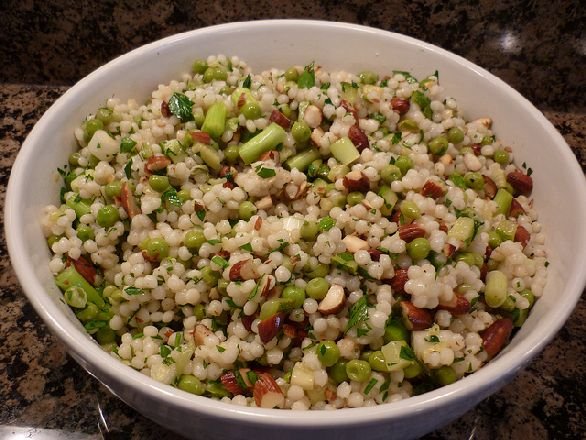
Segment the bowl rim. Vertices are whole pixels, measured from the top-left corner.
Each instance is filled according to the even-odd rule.
[[[460,56],[431,44],[400,34],[351,23],[310,20],[284,19],[226,23],[172,35],[137,48],[112,60],[92,72],[66,91],[42,116],[24,142],[12,168],[6,196],[5,211],[5,233],[11,261],[19,261],[12,266],[29,301],[54,334],[63,342],[76,359],[92,365],[91,369],[160,400],[172,407],[189,409],[212,418],[222,417],[243,423],[264,424],[290,427],[321,428],[368,424],[389,419],[404,417],[436,408],[453,399],[478,399],[477,395],[495,384],[504,385],[510,376],[527,363],[551,341],[573,310],[586,282],[586,271],[575,275],[567,286],[573,293],[572,300],[558,307],[550,318],[552,325],[545,329],[536,328],[512,351],[504,352],[478,371],[448,386],[398,402],[379,405],[374,407],[348,408],[328,412],[328,417],[322,417],[320,411],[298,411],[293,418],[289,411],[270,409],[242,407],[204,397],[194,396],[180,390],[158,382],[123,364],[100,349],[98,345],[85,343],[83,332],[67,319],[47,295],[34,294],[45,290],[42,284],[32,274],[33,270],[23,243],[26,237],[17,207],[20,193],[26,180],[26,164],[34,156],[34,145],[39,142],[43,131],[47,129],[54,115],[74,101],[76,93],[91,86],[94,81],[107,74],[109,69],[129,64],[135,59],[150,56],[170,45],[205,34],[249,28],[264,28],[277,30],[284,25],[375,34],[390,40],[396,40],[448,58],[462,67],[474,72],[495,87],[504,90],[513,99],[518,100],[525,110],[543,126],[556,142],[560,154],[569,166],[567,170],[576,182],[585,181],[584,176],[573,154],[565,141],[543,114],[518,92],[491,73]],[[576,187],[577,197],[586,200],[586,184]],[[578,206],[582,218],[586,220],[586,203]],[[581,254],[575,257],[586,259],[586,242]],[[508,365],[513,369],[504,369]]]

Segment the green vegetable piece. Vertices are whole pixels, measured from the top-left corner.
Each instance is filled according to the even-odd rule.
[[[215,80],[219,81],[223,81],[227,80],[227,71],[224,67],[220,66],[209,66],[204,73],[203,79],[205,83],[209,83]]]
[[[396,193],[391,190],[390,186],[382,185],[379,190],[378,195],[383,198],[384,204],[381,208],[381,214],[384,216],[390,216],[394,207],[398,201],[398,197]]]
[[[412,160],[409,156],[403,155],[401,155],[396,159],[395,164],[400,170],[403,176],[404,175],[405,175],[409,169],[413,168],[414,165]]]
[[[376,83],[378,79],[379,78],[377,74],[371,71],[364,71],[360,73],[359,73],[358,77],[359,77],[361,83],[364,84],[372,85]]]
[[[360,192],[352,192],[348,194],[347,198],[347,202],[349,206],[354,206],[360,203],[364,200],[364,196],[365,195]]]
[[[225,129],[227,109],[223,101],[217,101],[209,108],[206,114],[201,130],[209,134],[214,139],[219,139],[222,135]]]
[[[269,299],[261,305],[261,308],[259,318],[262,320],[269,318],[273,316],[280,311],[281,307],[281,301],[278,299]]]
[[[408,379],[412,379],[417,377],[421,375],[423,373],[423,369],[420,363],[418,362],[414,362],[409,365],[410,366],[405,367],[403,371],[404,373],[404,377]]]
[[[112,205],[106,205],[98,210],[97,216],[96,218],[98,225],[104,228],[108,228],[114,226],[119,219],[119,213],[118,208]]]
[[[120,181],[118,180],[113,180],[113,181],[107,184],[104,188],[105,196],[111,199],[120,196],[122,185]]]
[[[420,130],[418,125],[416,121],[408,118],[402,120],[397,124],[397,128],[402,132],[407,132],[416,133]]]
[[[88,225],[80,223],[77,227],[76,230],[76,236],[83,242],[84,242],[91,239],[93,240],[95,236],[92,227]]]
[[[447,139],[450,143],[457,144],[461,143],[464,139],[464,134],[462,130],[457,127],[453,127],[448,130],[447,135]]]
[[[320,155],[317,149],[310,148],[288,159],[285,163],[285,167],[290,170],[295,168],[303,172],[309,167],[311,163],[320,158]]]
[[[200,303],[201,304],[197,304],[194,308],[194,315],[198,321],[199,321],[205,318],[206,314],[204,305]]]
[[[502,220],[496,227],[496,231],[502,241],[513,241],[516,233],[517,225],[516,223],[510,220]]]
[[[331,228],[335,226],[336,222],[336,221],[329,216],[320,219],[317,224],[320,231],[323,232],[329,231]]]
[[[405,200],[400,204],[400,209],[401,213],[405,218],[413,220],[419,219],[421,217],[421,213],[416,203],[410,200]]]
[[[494,152],[493,158],[495,162],[501,165],[506,165],[509,163],[510,159],[509,153],[506,150],[500,149]]]
[[[393,318],[385,328],[385,332],[383,338],[385,344],[391,341],[407,341],[409,338],[409,333],[402,322],[402,320]]]
[[[256,206],[251,202],[247,200],[244,201],[240,203],[238,212],[239,214],[239,218],[243,220],[248,221],[252,216],[256,214],[257,210]]]
[[[288,285],[283,289],[282,298],[286,300],[291,301],[291,308],[301,308],[303,305],[305,297],[305,291],[303,288],[292,285]]]
[[[75,167],[79,166],[79,159],[81,158],[81,154],[78,152],[73,152],[68,158],[68,162],[70,166]]]
[[[244,103],[240,109],[240,113],[248,120],[254,120],[258,119],[262,116],[262,112],[259,103],[253,100],[249,100]]]
[[[331,367],[335,365],[338,361],[340,356],[340,351],[335,341],[328,340],[320,342],[316,347],[317,356],[320,362],[326,367]]]
[[[284,73],[284,77],[286,81],[290,81],[297,82],[298,78],[299,78],[299,74],[296,68],[294,67],[289,67]]]
[[[247,165],[259,159],[262,154],[275,149],[277,145],[283,143],[286,137],[286,134],[283,128],[279,125],[273,122],[257,135],[244,144],[239,147],[239,154],[244,163]]]
[[[463,176],[457,173],[454,173],[449,176],[449,179],[453,182],[455,186],[460,188],[463,189],[467,189],[467,186]]]
[[[347,363],[342,361],[341,360],[328,369],[329,377],[337,384],[341,383],[348,380],[348,376],[346,370]]]
[[[430,253],[431,249],[429,241],[425,238],[417,238],[407,244],[407,251],[410,257],[415,261],[419,261],[425,259]]]
[[[457,239],[463,242],[467,242],[473,238],[474,230],[474,220],[468,217],[459,217],[451,228],[448,232],[448,237]]]
[[[520,295],[525,298],[529,301],[529,308],[533,307],[534,304],[536,300],[536,298],[530,289],[525,289],[520,292]]]
[[[464,176],[464,180],[466,184],[469,188],[476,190],[474,191],[479,191],[483,189],[484,187],[484,180],[483,176],[479,173],[477,172],[467,172]]]
[[[220,278],[220,274],[219,273],[212,270],[210,266],[205,266],[200,271],[202,279],[208,286],[216,286],[219,278]]]
[[[98,342],[100,345],[104,345],[116,342],[116,333],[110,328],[106,325],[102,327],[96,332],[96,338]]]
[[[78,286],[71,286],[65,290],[64,294],[65,302],[69,305],[74,308],[82,309],[86,307],[87,303],[87,294],[84,289]]]
[[[457,377],[456,373],[452,367],[448,366],[443,366],[438,369],[432,371],[432,376],[435,382],[440,385],[444,386],[452,384],[457,381]]]
[[[229,396],[230,394],[224,387],[221,383],[217,382],[208,382],[206,385],[206,390],[212,397],[221,398]]]
[[[99,108],[96,113],[95,117],[99,120],[105,125],[109,124],[112,120],[113,112],[111,109],[107,108]]]
[[[365,361],[361,360],[354,359],[349,361],[346,365],[346,372],[349,379],[354,381],[361,382],[366,382],[370,376],[371,372],[371,367],[369,363]]]
[[[204,235],[202,230],[196,229],[192,229],[194,230],[187,231],[184,238],[184,243],[187,248],[191,251],[198,251],[202,244],[206,242],[206,239]]]
[[[135,148],[136,142],[131,139],[129,136],[122,138],[120,142],[120,153],[131,154],[135,153]]]
[[[170,246],[164,239],[160,237],[146,239],[140,245],[141,249],[146,252],[147,256],[158,261],[160,261],[165,258],[169,255]]]
[[[206,60],[202,59],[196,59],[193,63],[192,65],[192,69],[193,73],[198,74],[204,74],[207,69],[207,64]]]
[[[470,266],[475,266],[480,267],[484,264],[484,260],[481,254],[470,252],[463,252],[457,254],[453,259],[457,262],[461,261],[464,262]]]
[[[297,85],[301,88],[310,88],[315,86],[315,79],[314,62],[304,67],[304,71],[299,76],[297,80]]]
[[[311,242],[316,240],[316,238],[319,233],[319,229],[317,223],[312,221],[304,221],[304,222],[300,230],[300,235],[303,240]]]
[[[226,161],[230,164],[234,164],[238,161],[239,157],[239,150],[238,146],[233,144],[234,145],[228,145],[224,151],[224,156]]]
[[[486,276],[486,282],[484,295],[487,305],[492,308],[498,308],[504,303],[507,298],[507,286],[508,282],[506,276],[503,272],[496,270],[488,272]]]
[[[210,168],[216,171],[220,170],[221,166],[221,161],[220,156],[216,150],[210,146],[203,144],[199,144],[198,146],[200,158],[206,163],[206,165]]]
[[[79,320],[84,321],[94,320],[98,315],[99,311],[99,309],[95,304],[91,303],[87,303],[86,307],[80,311],[76,312],[76,316]],[[90,329],[85,328],[89,331]]]
[[[499,188],[493,200],[497,205],[497,214],[503,214],[507,216],[510,210],[511,205],[513,197],[510,192],[503,188]]]
[[[308,281],[307,285],[305,287],[305,292],[307,295],[309,297],[319,301],[325,297],[328,291],[330,286],[328,282],[325,278],[321,277],[317,277]]]
[[[403,174],[398,166],[391,164],[384,166],[380,172],[380,176],[384,183],[390,184],[395,181],[400,180]]]
[[[193,120],[192,110],[193,102],[185,95],[181,93],[176,92],[169,98],[168,105],[170,112],[178,118],[183,122],[185,122]]]
[[[69,207],[74,210],[76,214],[76,218],[79,220],[82,216],[91,212],[90,206],[91,202],[87,200],[82,199],[78,196],[73,196],[68,198],[65,204]]]
[[[169,178],[166,176],[156,175],[153,175],[149,176],[149,184],[154,191],[161,192],[161,193],[168,189],[170,185],[169,182]]]
[[[496,230],[492,230],[488,232],[489,238],[489,245],[493,250],[501,244],[502,240],[500,236]]]
[[[380,351],[374,351],[369,354],[368,358],[368,362],[372,370],[379,372],[388,372],[389,370],[386,361],[382,352]]]
[[[441,135],[434,138],[428,142],[429,151],[433,154],[437,156],[443,155],[447,151],[448,145],[448,140],[446,136]]]
[[[307,142],[310,138],[311,134],[311,129],[307,123],[301,120],[302,121],[295,121],[291,129],[291,133],[295,141],[299,144],[303,144]]]
[[[342,137],[330,145],[330,150],[331,154],[335,157],[337,161],[344,165],[348,165],[356,161],[360,156],[359,151],[348,137]]]
[[[105,127],[102,121],[98,119],[92,119],[87,121],[86,121],[84,125],[84,137],[86,141],[88,141],[92,138],[96,131],[101,130]]]
[[[76,271],[75,267],[71,265],[55,277],[56,285],[64,292],[69,288],[73,286],[79,287],[84,290],[88,301],[95,304],[100,308],[104,307],[105,303],[103,299],[95,288]]]
[[[189,374],[185,374],[180,377],[177,387],[182,390],[196,395],[203,395],[205,392],[205,387],[197,377],[193,375]]]

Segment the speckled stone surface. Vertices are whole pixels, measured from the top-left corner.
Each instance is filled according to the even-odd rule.
[[[50,430],[58,435],[51,438],[67,438],[67,432],[87,434],[87,438],[100,438],[100,432],[107,433],[105,438],[122,438],[164,440],[178,437],[173,433],[163,430],[121,402],[90,376],[67,355],[63,346],[47,329],[23,294],[13,272],[7,253],[3,227],[0,231],[0,348],[0,436],[12,427],[27,427]],[[578,439],[586,435],[586,387],[586,300],[582,298],[574,312],[556,338],[513,382],[453,423],[424,437],[429,440],[474,438],[478,440],[516,438],[533,439]],[[66,87],[29,86],[0,84],[0,203],[4,203],[5,189],[11,167],[21,143],[35,122],[57,97],[65,91]],[[545,115],[564,136],[586,171],[586,115],[546,111]]]
[[[5,0],[0,3],[0,59],[5,60],[0,71],[0,82],[71,84],[107,61],[138,46],[175,33],[224,22],[277,18],[311,18],[359,23],[412,36],[452,51],[490,70],[503,79],[540,107],[564,111],[585,109],[583,67],[586,60],[586,11],[581,0],[448,0],[444,1],[430,0],[298,0],[294,2],[278,0],[260,0],[245,2],[140,0],[106,1],[95,2],[72,0],[35,1],[31,0]]]
[[[140,45],[174,33],[230,21],[276,18],[310,18],[354,22],[410,35],[455,52],[498,75],[532,101],[561,132],[586,171],[586,107],[584,96],[586,49],[586,10],[579,0],[527,0],[523,1],[435,0],[318,0],[236,2],[147,0],[86,2],[74,0],[5,0],[0,2],[0,115],[0,206],[3,202],[11,166],[23,140],[46,109],[73,83],[105,62]],[[47,429],[52,438],[116,438],[168,440],[177,438],[122,403],[82,369],[66,353],[61,343],[48,331],[23,294],[13,272],[5,244],[2,215],[0,211],[0,392],[0,438],[12,439],[24,434],[34,439],[39,430]],[[586,437],[586,300],[582,297],[571,317],[552,343],[506,387],[451,424],[424,437],[428,439],[574,439]]]

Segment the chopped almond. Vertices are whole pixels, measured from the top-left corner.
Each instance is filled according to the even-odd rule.
[[[254,385],[253,390],[253,396],[258,407],[267,408],[282,408],[285,402],[285,398],[282,391],[272,376],[268,373],[257,373],[257,380]]]
[[[326,295],[320,302],[318,306],[318,311],[324,315],[336,314],[343,308],[346,300],[344,289],[342,286],[333,284],[329,289]]]

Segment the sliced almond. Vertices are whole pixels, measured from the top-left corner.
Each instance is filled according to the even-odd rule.
[[[257,373],[257,380],[254,385],[253,390],[253,396],[258,407],[267,408],[282,408],[285,402],[285,398],[282,391],[272,376],[268,373]]]
[[[133,194],[128,183],[124,182],[121,188],[120,199],[120,203],[123,208],[126,212],[129,218],[132,219],[136,215],[141,214],[141,211],[137,204]]]
[[[433,317],[430,311],[426,309],[422,309],[414,306],[411,302],[407,301],[402,301],[401,304],[403,319],[404,324],[408,330],[425,330],[433,325]]]
[[[266,196],[256,202],[255,205],[259,210],[266,210],[270,209],[273,205],[273,202],[271,196]]]
[[[329,289],[326,295],[320,302],[318,306],[318,311],[323,315],[337,314],[344,306],[346,298],[343,286],[333,284]]]
[[[341,241],[346,245],[347,251],[351,253],[355,253],[360,250],[368,250],[369,248],[368,242],[357,237],[352,235],[348,235]]]
[[[479,333],[483,341],[483,347],[489,357],[493,357],[502,350],[502,349],[507,343],[513,328],[513,323],[511,319],[506,318],[502,318],[497,320],[486,329],[480,332]]]
[[[212,331],[202,324],[197,324],[195,327],[193,334],[194,340],[197,345],[201,345],[204,344],[205,340],[208,336],[212,335]]]
[[[258,279],[258,274],[251,259],[246,260],[242,260],[234,264],[230,268],[229,273],[229,277],[230,281],[245,281],[251,279]]]
[[[260,321],[258,325],[258,333],[261,340],[265,344],[271,341],[275,337],[277,336],[284,323],[285,317],[284,313],[277,313],[270,317]]]

